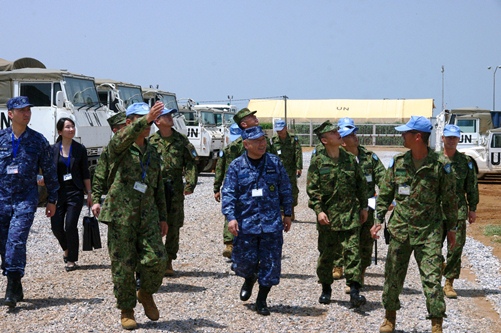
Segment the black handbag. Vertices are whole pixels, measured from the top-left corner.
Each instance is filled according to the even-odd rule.
[[[90,207],[88,211],[88,216],[84,216],[83,221],[83,230],[82,251],[92,251],[93,249],[97,249],[102,248],[99,229],[99,225],[96,217],[92,216],[90,212]]]

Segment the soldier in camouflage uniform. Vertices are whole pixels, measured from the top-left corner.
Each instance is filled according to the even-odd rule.
[[[358,307],[366,303],[365,297],[359,294],[361,283],[360,238],[360,228],[367,218],[367,183],[362,171],[354,156],[340,148],[342,141],[337,125],[331,124],[329,120],[324,123],[314,130],[325,148],[326,154],[318,154],[311,160],[307,178],[307,193],[309,197],[309,207],[314,210],[317,216],[318,244],[318,249],[320,253],[317,266],[317,275],[322,286],[322,293],[318,301],[323,304],[329,304],[331,300],[331,285],[333,281],[332,271],[335,253],[341,251],[346,269],[345,273],[347,282],[350,287],[350,302],[352,307]]]
[[[256,301],[256,311],[262,315],[270,315],[266,301],[268,293],[273,285],[278,285],[280,280],[282,247],[283,243],[283,231],[289,231],[291,225],[292,199],[291,185],[285,169],[277,156],[266,152],[267,138],[259,125],[243,130],[242,137],[246,152],[231,163],[227,171],[222,190],[222,211],[229,222],[228,229],[234,236],[233,262],[232,267],[236,275],[245,278],[240,294],[240,299],[244,301],[248,300],[252,293],[252,289],[257,279],[259,283],[259,291]],[[280,207],[283,207],[284,217],[282,220]]]
[[[37,174],[41,168],[48,192],[48,202],[46,208],[46,216],[51,217],[55,214],[59,185],[52,151],[46,138],[41,134],[28,127],[31,117],[31,104],[27,97],[21,96],[9,99],[7,103],[8,115],[11,121],[11,126],[0,131],[0,250],[2,274],[8,278],[4,304],[12,308],[24,298],[21,280],[25,273],[26,259],[26,245],[30,229],[32,225],[38,202]]]
[[[349,152],[356,156],[357,161],[362,169],[367,183],[367,198],[374,198],[376,191],[376,186],[383,178],[386,170],[383,164],[375,153],[360,145],[357,135],[358,127],[355,126],[353,119],[349,118],[341,118],[338,122],[339,132],[343,140],[343,148]],[[360,249],[362,276],[362,286],[364,283],[365,271],[371,264],[374,240],[371,235],[370,230],[374,223],[374,208],[368,207],[368,219],[362,226],[360,232]],[[342,269],[343,264],[342,259],[342,254],[340,253],[334,263],[334,273],[337,267]],[[349,293],[351,288],[345,287],[345,293]]]
[[[221,152],[216,165],[214,183],[213,187],[214,193],[214,197],[217,202],[220,202],[221,198],[220,192],[227,169],[232,161],[243,154],[245,150],[242,138],[237,138],[226,147]],[[259,121],[255,114],[258,111],[251,111],[247,108],[243,108],[234,115],[233,119],[240,129],[241,130],[259,125]],[[223,232],[223,239],[225,246],[223,253],[223,257],[231,258],[234,237],[228,229],[228,221],[225,220]],[[276,153],[267,141],[267,152]]]
[[[101,200],[102,196],[107,194],[109,187],[113,181],[114,175],[110,177],[110,173],[113,169],[113,164],[109,159],[108,147],[106,146],[103,150],[100,156],[94,172],[92,183],[92,211],[95,217],[99,217],[101,206]],[[108,122],[113,133],[115,133],[126,125],[126,117],[125,112],[120,112],[107,119]]]
[[[172,113],[177,112],[176,108],[164,113],[154,121],[159,130],[151,136],[149,141],[156,148],[162,159],[162,173],[163,181],[171,185],[173,192],[171,206],[167,220],[169,227],[168,233],[166,238],[165,247],[168,257],[167,267],[165,273],[166,276],[173,276],[172,260],[176,260],[179,249],[180,228],[184,225],[184,204],[185,196],[193,193],[197,183],[198,173],[196,162],[197,153],[194,146],[191,144],[186,136],[178,132],[173,128],[174,124]],[[183,174],[185,179],[185,185],[183,182]]]
[[[413,253],[419,268],[428,314],[432,321],[432,332],[442,332],[442,323],[446,308],[441,282],[441,272],[442,258],[441,253],[443,232],[447,232],[447,237],[450,246],[454,248],[457,217],[457,196],[455,192],[455,180],[449,163],[440,155],[428,148],[428,141],[432,127],[429,120],[421,116],[412,116],[408,123],[394,128],[402,133],[405,147],[411,150],[395,156],[390,163],[384,179],[381,183],[376,209],[378,221],[370,231],[376,239],[389,206],[395,199],[396,205],[387,226],[391,237],[386,260],[384,289],[382,297],[383,305],[386,310],[385,319],[380,328],[380,332],[393,332],[395,328],[396,312],[400,307],[399,296],[402,290],[411,254]],[[446,218],[445,229],[442,218],[442,210]]]
[[[298,197],[299,189],[297,185],[297,178],[301,177],[303,165],[301,145],[297,136],[288,134],[286,122],[280,119],[275,122],[274,128],[277,134],[272,137],[271,144],[284,165],[292,185],[293,197],[294,198],[293,207],[298,205]],[[292,216],[292,220],[295,220],[294,207],[293,209]]]
[[[476,208],[479,201],[479,196],[476,170],[471,158],[457,151],[457,147],[460,137],[460,127],[450,124],[445,126],[442,138],[444,145],[444,155],[450,163],[456,179],[456,192],[458,199],[458,216],[456,238],[456,246],[447,252],[447,260],[443,270],[443,274],[446,279],[444,290],[445,296],[449,298],[457,298],[457,294],[453,287],[453,280],[459,278],[461,267],[461,257],[466,239],[466,220],[468,219],[469,223],[474,223],[476,219]]]
[[[165,270],[167,258],[162,240],[163,236],[167,234],[166,209],[165,197],[161,171],[161,160],[156,150],[147,140],[152,122],[160,115],[164,105],[158,101],[150,110],[146,103],[135,103],[127,108],[127,126],[118,132],[111,140],[108,146],[109,159],[115,163],[114,179],[109,187],[107,196],[99,216],[100,220],[108,224],[108,248],[111,261],[114,290],[118,308],[122,310],[121,324],[124,329],[133,329],[137,327],[133,311],[137,300],[143,305],[146,316],[152,320],[159,320],[159,313],[152,296],[160,287]],[[136,295],[134,273],[137,269],[141,274],[141,288]]]

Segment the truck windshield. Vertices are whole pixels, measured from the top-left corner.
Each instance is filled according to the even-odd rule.
[[[95,86],[95,84],[92,80],[79,78],[69,77],[65,77],[65,88],[67,96],[70,102],[75,106],[90,106],[99,105],[99,100],[97,92]]]
[[[223,124],[223,114],[219,113],[214,113],[215,121],[216,121],[216,125],[219,126]]]
[[[143,102],[142,92],[139,88],[133,87],[118,86],[120,97],[123,101],[125,105],[123,106],[126,108],[132,104],[134,103]]]
[[[216,121],[214,113],[205,111],[202,111],[201,113],[202,123],[205,125],[216,125]]]
[[[182,112],[183,116],[184,115],[187,127],[188,126],[198,126],[198,121],[196,117],[195,112]]]
[[[158,94],[158,98],[164,103],[165,108],[170,109],[175,109],[179,111],[178,105],[177,103],[176,96],[174,95],[170,95]]]
[[[232,124],[233,122],[233,118],[234,114],[232,113],[225,113],[224,116],[224,123],[225,125]]]

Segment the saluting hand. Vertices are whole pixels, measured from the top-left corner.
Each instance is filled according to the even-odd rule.
[[[151,107],[151,108],[149,112],[145,117],[146,117],[148,123],[150,123],[157,119],[160,115],[162,112],[164,108],[164,104],[162,102],[158,101]]]

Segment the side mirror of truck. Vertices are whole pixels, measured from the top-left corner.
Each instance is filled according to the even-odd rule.
[[[57,108],[63,108],[64,106],[64,95],[63,91],[58,91],[56,94],[56,104]]]

